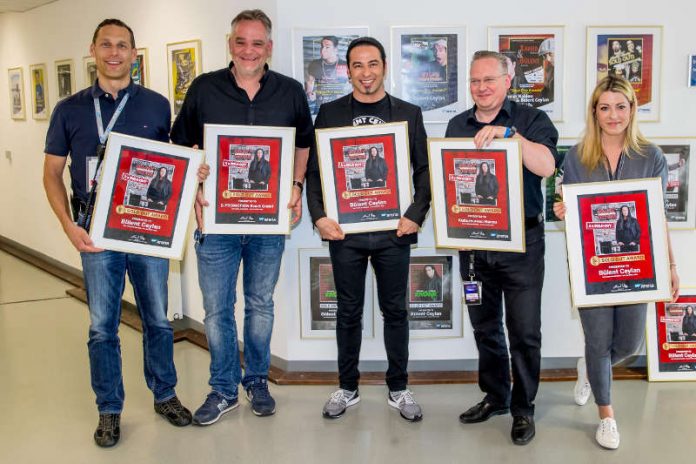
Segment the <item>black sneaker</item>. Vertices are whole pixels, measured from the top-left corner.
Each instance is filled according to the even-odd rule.
[[[268,389],[267,380],[263,378],[255,379],[255,380],[246,390],[246,397],[251,403],[251,408],[253,413],[258,416],[267,416],[275,414],[275,401],[272,397]]]
[[[175,396],[166,401],[154,404],[154,408],[155,412],[164,417],[173,425],[180,427],[189,425],[192,421],[192,415],[190,411],[181,404],[177,396]]]
[[[111,447],[117,444],[120,438],[120,414],[100,414],[98,427],[95,431],[94,436],[95,443],[99,446],[105,448]]]

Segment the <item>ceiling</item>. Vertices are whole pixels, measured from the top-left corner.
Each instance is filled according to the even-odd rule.
[[[15,12],[24,12],[38,7],[44,5],[45,5],[53,2],[57,0],[0,0],[0,14],[4,13]]]

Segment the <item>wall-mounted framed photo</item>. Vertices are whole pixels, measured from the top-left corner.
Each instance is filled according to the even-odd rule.
[[[102,166],[90,235],[96,247],[118,251],[181,260],[183,256],[185,239],[198,185],[197,170],[203,159],[203,151],[112,132],[109,137]]]
[[[136,84],[145,87],[149,87],[149,65],[148,52],[147,48],[138,48],[137,51],[136,59],[131,67],[131,80]]]
[[[410,163],[407,122],[322,129],[316,131],[317,145],[324,203],[327,216],[337,222],[346,234],[396,229],[400,218],[412,202],[410,179]]]
[[[299,28],[293,29],[293,75],[295,79],[303,83],[312,115],[316,116],[321,105],[335,100],[351,92],[352,86],[349,81],[346,51],[351,41],[357,38],[369,35],[369,29],[365,27],[343,27],[341,28],[323,28],[317,29]]]
[[[586,102],[599,81],[610,74],[623,77],[630,81],[636,93],[638,102],[637,115],[639,121],[656,122],[660,119],[662,45],[662,26],[588,26],[587,35]]]
[[[49,116],[49,104],[47,78],[47,69],[44,63],[32,65],[29,68],[31,87],[32,113],[33,119],[40,120],[46,120]]]
[[[564,55],[564,26],[495,26],[488,29],[488,49],[502,53],[508,60],[508,73],[511,79],[511,86],[508,92],[508,99],[545,111],[552,121],[563,121]]]
[[[337,294],[333,278],[333,269],[328,249],[323,247],[318,249],[299,249],[300,316],[301,326],[301,338],[335,339],[337,304]],[[365,281],[365,293],[362,323],[362,338],[374,338],[373,297],[373,273],[372,268],[368,266]]]
[[[563,185],[563,197],[566,204],[566,238],[572,298],[574,305],[578,307],[600,306],[658,301],[668,301],[671,297],[671,285],[664,205],[661,178],[641,179]]]
[[[25,95],[23,75],[23,68],[19,67],[8,69],[8,77],[10,104],[10,115],[12,120],[25,120],[26,118]]]
[[[565,222],[559,219],[553,212],[553,206],[554,202],[562,200],[562,193],[561,184],[563,176],[563,163],[566,155],[570,148],[578,143],[580,139],[570,138],[559,138],[557,145],[557,151],[560,159],[559,164],[561,166],[555,169],[553,175],[547,177],[542,179],[542,190],[544,201],[544,223],[546,231],[563,231],[565,228]]]
[[[495,140],[488,148],[477,149],[472,138],[434,138],[428,140],[432,198],[432,207],[436,247],[462,249],[460,248],[521,252],[525,251],[522,170],[522,156],[519,142],[512,140]]]
[[[74,63],[72,59],[67,59],[65,60],[60,60],[55,62],[55,67],[57,84],[58,94],[58,100],[61,100],[75,93],[76,85],[75,80]]]
[[[206,156],[211,172],[204,185],[204,195],[209,204],[203,211],[205,233],[234,234],[290,234],[290,213],[287,207],[291,195],[293,175],[295,128],[284,127],[217,125],[205,124],[204,131]]]
[[[696,381],[696,296],[695,289],[684,289],[687,293],[679,297],[676,302],[659,302],[653,305],[649,305],[646,325],[647,335],[646,339],[648,363],[648,381]]]
[[[461,281],[459,270],[459,258],[458,253],[448,250],[438,250],[430,248],[415,248],[411,250],[407,288],[406,305],[409,320],[410,338],[416,339],[460,338],[463,336],[462,315]],[[379,319],[375,322],[377,330],[381,330],[383,323]],[[379,307],[377,295],[375,291],[373,306]]]
[[[93,86],[97,79],[97,72],[95,59],[91,56],[84,56],[83,59],[83,73],[84,83],[85,87],[89,87]]]
[[[200,39],[180,42],[171,43],[167,43],[168,76],[169,88],[169,97],[172,107],[172,116],[178,115],[189,87],[195,78],[202,73],[202,64],[201,43]]]
[[[696,137],[652,137],[651,141],[661,148],[667,160],[668,172],[668,183],[665,195],[665,209],[668,226],[671,230],[684,229],[694,229],[696,225],[694,206],[696,202],[696,173],[693,167],[692,155],[696,155]]]
[[[395,95],[422,108],[424,122],[446,123],[455,115],[466,109],[466,85],[468,74],[466,27],[462,26],[456,27],[422,26],[418,27],[396,26],[391,28],[392,43],[391,54],[391,76]]]

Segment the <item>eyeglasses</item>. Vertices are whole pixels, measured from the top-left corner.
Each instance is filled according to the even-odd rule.
[[[481,80],[482,79],[469,79],[469,82],[470,86],[475,87],[479,87],[482,83],[487,86],[495,84],[497,80],[501,77],[505,76],[507,74],[500,74],[502,75],[494,76],[489,76],[485,77]]]

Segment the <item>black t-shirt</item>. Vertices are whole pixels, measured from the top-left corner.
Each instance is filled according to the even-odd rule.
[[[373,103],[362,103],[353,98],[351,103],[353,116],[353,126],[370,125],[383,124],[391,120],[391,111],[389,99],[386,94],[381,100]]]

